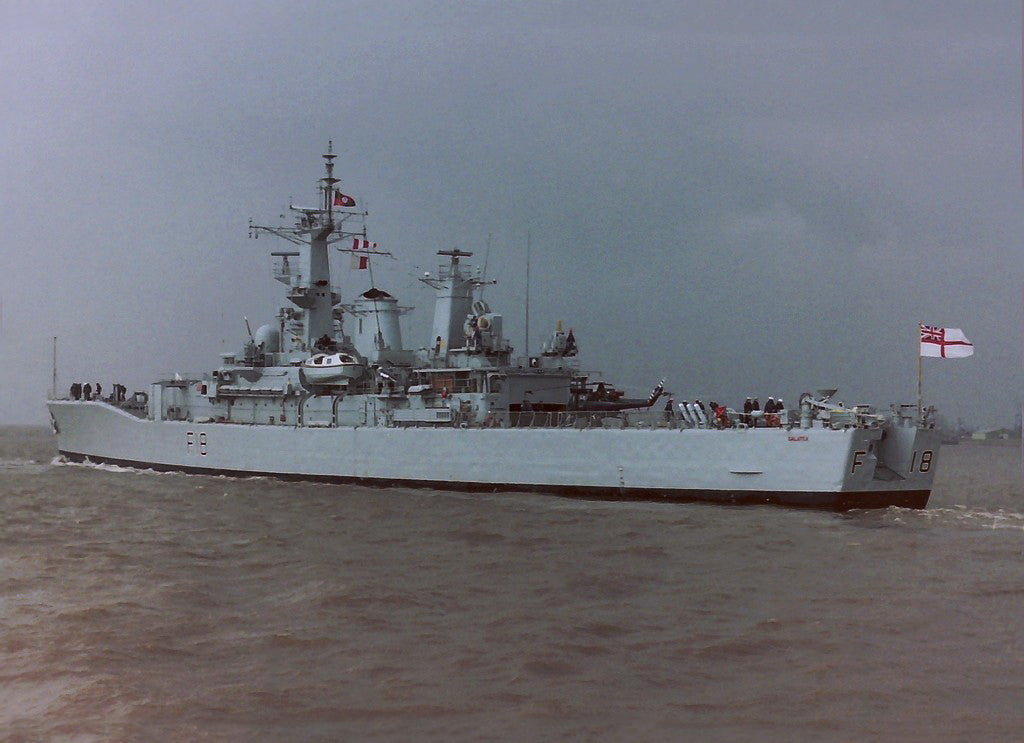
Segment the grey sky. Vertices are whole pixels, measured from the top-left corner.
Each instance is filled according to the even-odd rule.
[[[453,245],[482,254],[491,234],[490,273],[501,282],[487,294],[521,350],[525,233],[532,232],[531,344],[535,346],[560,318],[576,330],[588,366],[640,393],[664,375],[676,394],[741,402],[746,394],[796,396],[803,390],[836,385],[844,401],[912,402],[916,394],[916,322],[962,327],[978,349],[971,360],[925,360],[925,393],[948,417],[1009,426],[1021,397],[1022,218],[1021,201],[1021,6],[1017,3],[665,3],[333,3],[0,4],[0,208],[2,215],[0,423],[44,422],[52,335],[60,336],[60,386],[88,380],[140,389],[163,374],[211,369],[223,347],[240,345],[245,314],[257,325],[270,317],[282,299],[266,256],[274,242],[246,240],[247,218],[273,222],[289,199],[310,201],[327,139],[334,139],[343,186],[368,204],[370,235],[400,258],[377,271],[378,283],[418,310],[403,327],[408,345],[425,343],[432,310],[430,293],[414,277],[435,266],[435,250]],[[340,278],[349,296],[364,288],[361,275]]]

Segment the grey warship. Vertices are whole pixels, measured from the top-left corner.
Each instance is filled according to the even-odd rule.
[[[404,346],[400,318],[407,310],[386,290],[373,286],[346,303],[332,280],[331,251],[348,252],[356,268],[389,254],[367,240],[364,215],[339,188],[329,145],[316,208],[291,207],[296,220],[289,226],[250,225],[250,236],[271,235],[288,242],[289,250],[274,251],[274,277],[284,285],[287,302],[272,320],[247,335],[239,352],[226,352],[207,373],[161,380],[129,397],[120,389],[105,399],[52,398],[48,405],[61,456],[69,461],[113,464],[164,471],[287,478],[484,492],[524,491],[574,497],[782,505],[837,509],[927,506],[939,451],[940,437],[918,405],[894,405],[882,412],[865,405],[850,407],[832,402],[833,389],[802,395],[797,408],[766,413],[686,402],[662,407],[663,382],[647,398],[631,399],[581,369],[577,339],[558,325],[536,356],[516,357],[505,333],[504,318],[480,296],[489,281],[467,264],[471,251],[439,250],[440,269],[419,279],[436,292],[430,341],[418,350]]]

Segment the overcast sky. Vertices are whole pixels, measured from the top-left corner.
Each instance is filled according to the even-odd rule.
[[[0,255],[0,423],[43,423],[51,372],[51,337],[58,336],[59,391],[76,379],[145,389],[156,377],[213,369],[221,351],[241,346],[246,315],[256,327],[284,301],[267,253],[286,244],[246,238],[247,219],[274,223],[289,199],[311,203],[327,140],[333,138],[344,188],[369,208],[369,234],[400,259],[374,271],[378,285],[418,308],[403,325],[408,347],[427,343],[433,297],[415,277],[436,267],[436,250],[457,246],[483,259],[489,235],[488,273],[500,282],[486,294],[517,348],[522,350],[526,236],[532,235],[530,341],[534,352],[559,319],[575,329],[587,367],[639,394],[664,376],[677,396],[741,403],[746,395],[780,395],[793,404],[801,391],[830,386],[847,402],[915,401],[918,322],[962,328],[978,349],[972,359],[924,359],[925,397],[948,416],[984,425],[1011,425],[1022,398],[1021,3],[631,2],[26,3],[0,2]],[[362,272],[337,277],[349,297],[366,288]]]

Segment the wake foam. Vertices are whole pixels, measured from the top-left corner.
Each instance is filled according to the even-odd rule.
[[[52,460],[50,464],[56,466],[84,468],[115,473],[128,473],[152,475],[182,475],[187,473],[169,471],[171,472],[160,471],[148,468],[143,468],[129,467],[106,463],[96,463],[88,461],[78,462],[67,460],[58,455]]]
[[[900,508],[887,508],[885,520],[894,525],[939,527],[946,526],[973,529],[987,529],[996,530],[1007,529],[1024,531],[1024,513],[998,508],[994,510],[957,504],[951,507],[929,508],[920,510]]]
[[[27,467],[34,467],[43,466],[43,463],[33,459],[17,458],[12,459],[0,459],[0,469],[15,469]]]

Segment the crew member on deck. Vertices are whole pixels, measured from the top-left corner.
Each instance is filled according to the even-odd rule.
[[[473,331],[472,337],[473,349],[479,351],[482,344],[482,332],[479,326],[477,318],[475,317],[471,320]]]

